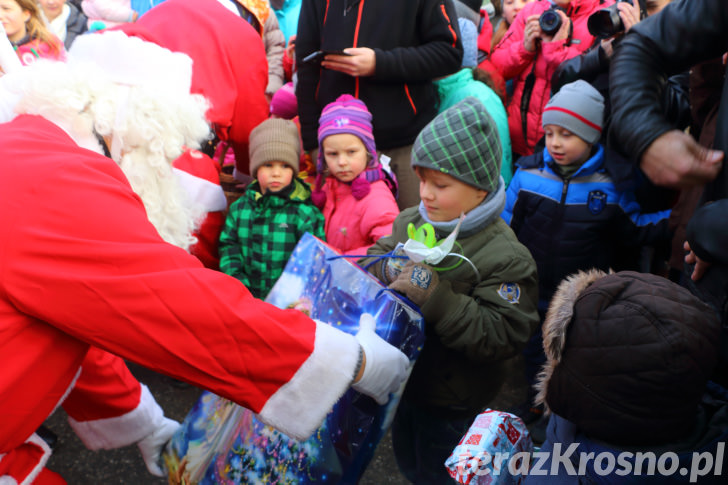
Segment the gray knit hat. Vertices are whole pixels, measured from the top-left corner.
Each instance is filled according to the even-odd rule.
[[[301,141],[297,125],[291,120],[271,118],[262,122],[251,131],[249,139],[250,174],[255,177],[259,167],[267,162],[276,161],[284,162],[294,170],[294,176],[298,174],[301,151]]]
[[[411,165],[433,169],[449,175],[467,184],[489,192],[496,190],[499,184],[502,148],[495,122],[484,106],[477,98],[469,96],[436,116],[418,135],[413,145]]]
[[[542,115],[542,127],[551,124],[565,128],[578,136],[586,142],[592,144],[597,143],[601,136],[604,112],[604,98],[594,87],[587,82],[582,80],[577,81],[564,85],[547,103]]]

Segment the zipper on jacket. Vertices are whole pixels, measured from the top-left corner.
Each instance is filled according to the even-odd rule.
[[[453,38],[453,42],[451,46],[456,47],[457,43],[457,34],[455,30],[453,28],[451,20],[447,14],[445,6],[443,2],[440,6],[441,11],[448,24],[448,27]]]
[[[565,204],[565,202],[567,194],[570,181],[570,178],[565,178],[567,179],[563,179],[564,183],[563,185],[561,199],[559,204],[563,207]]]
[[[344,0],[344,5],[343,16],[346,16],[351,9],[358,4],[361,0],[355,0],[351,3],[349,3],[349,0]]]
[[[366,0],[355,0],[351,5],[344,10],[344,15],[346,15],[346,12],[354,6],[358,4],[359,6],[358,10],[353,42],[352,47],[358,47],[358,37],[360,28],[362,13],[365,1]],[[355,90],[354,97],[358,99],[359,97],[360,83],[360,79],[358,76],[354,78],[355,80]],[[345,0],[345,8],[348,1],[349,0]]]
[[[563,182],[561,198],[557,210],[557,217],[552,222],[554,226],[554,233],[559,233],[563,228],[563,224],[565,209],[565,205],[570,179],[562,177]],[[556,258],[549,258],[545,269],[544,280],[553,280],[557,271],[556,267],[558,263]],[[555,248],[557,244],[552,235],[548,240],[549,241],[548,254],[555,254]]]
[[[404,85],[405,93],[410,104],[415,115],[417,114],[417,109],[415,104],[411,96],[409,90],[408,85],[406,82]]]

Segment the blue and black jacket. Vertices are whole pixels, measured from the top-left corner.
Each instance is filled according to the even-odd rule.
[[[506,206],[501,216],[512,228],[521,243],[529,249],[537,264],[539,280],[539,309],[545,310],[559,283],[563,278],[580,270],[598,268],[607,271],[614,262],[617,247],[647,245],[670,239],[668,220],[670,210],[643,215],[633,193],[618,191],[604,167],[604,148],[597,144],[594,153],[570,178],[565,178],[554,168],[555,162],[546,149],[533,155],[519,159],[516,172],[508,188]]]

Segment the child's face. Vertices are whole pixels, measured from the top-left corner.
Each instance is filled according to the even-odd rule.
[[[503,6],[502,15],[508,25],[512,24],[514,19],[526,3],[528,3],[532,0],[504,0]]]
[[[360,138],[352,134],[335,134],[325,138],[322,143],[322,148],[327,166],[330,174],[342,182],[350,182],[366,169],[369,161],[369,155],[364,144]]]
[[[453,220],[459,217],[462,213],[466,213],[478,206],[489,193],[457,180],[451,176],[429,168],[417,167],[415,169],[420,181],[419,193],[430,220],[437,222],[444,222]]]
[[[26,34],[26,29],[25,25],[26,21],[30,19],[31,14],[28,10],[24,10],[15,0],[0,0],[0,20],[6,32],[8,39],[14,42],[20,41]]]
[[[545,142],[547,150],[557,164],[561,165],[580,164],[588,160],[591,154],[592,145],[586,142],[578,136],[566,129],[557,125],[548,124],[544,126],[545,138]]]
[[[272,161],[263,163],[258,169],[256,175],[262,194],[269,192],[278,192],[288,186],[291,182],[293,178],[293,168],[281,161]]]

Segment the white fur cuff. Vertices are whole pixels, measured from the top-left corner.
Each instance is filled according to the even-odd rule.
[[[77,421],[69,416],[69,423],[75,432],[87,447],[92,450],[103,449],[113,449],[129,445],[137,442],[156,430],[164,418],[163,411],[145,385],[141,384],[142,389],[139,404],[132,410],[120,416],[90,421]]]
[[[317,322],[315,344],[313,352],[297,371],[293,378],[269,398],[260,413],[260,419],[291,437],[301,440],[308,438],[321,424],[332,407],[349,387],[352,381],[359,354],[359,344],[355,337],[323,323]]]

